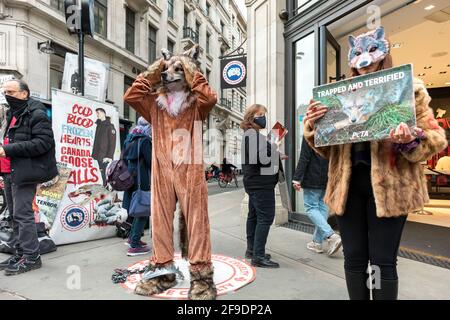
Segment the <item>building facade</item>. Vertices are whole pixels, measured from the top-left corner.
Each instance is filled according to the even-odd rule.
[[[85,56],[107,63],[110,67],[107,96],[107,101],[118,107],[121,118],[131,124],[135,122],[138,116],[135,111],[123,102],[123,94],[132,83],[137,75],[146,69],[148,65],[161,56],[160,52],[163,47],[179,54],[197,43],[201,46],[200,62],[202,70],[211,84],[219,93],[219,100],[208,120],[204,125],[204,129],[214,129],[209,131],[206,151],[215,154],[216,158],[240,154],[240,144],[236,143],[233,132],[241,121],[246,103],[246,90],[220,91],[220,62],[219,57],[230,52],[246,38],[246,22],[233,0],[94,0],[95,32],[94,37],[86,37],[85,46]],[[33,96],[51,105],[51,88],[61,88],[66,52],[78,53],[78,38],[69,34],[66,27],[63,0],[0,0],[0,76],[12,75],[22,78],[29,83]],[[44,45],[51,47],[53,53],[47,54],[38,49]],[[221,146],[216,146],[217,142],[222,142]]]
[[[351,74],[347,62],[349,36],[359,34],[383,25],[391,46],[390,50],[395,66],[412,63],[414,72],[414,76],[423,80],[432,99],[431,104],[438,122],[445,129],[450,142],[450,126],[448,120],[450,109],[450,65],[448,59],[450,48],[450,1],[366,0],[349,1],[333,0],[291,0],[281,1],[259,0],[247,0],[248,18],[248,55],[249,73],[247,85],[249,105],[255,102],[266,103],[269,108],[269,119],[271,124],[278,121],[285,123],[289,131],[284,147],[289,157],[285,164],[285,170],[290,181],[299,158],[303,136],[303,126],[302,119],[311,98],[313,87],[343,79]],[[448,163],[450,147],[423,164],[429,185],[431,204],[425,209],[430,211],[450,209],[450,184]],[[304,209],[302,192],[295,192],[292,188],[291,196],[293,211],[289,213],[289,220],[293,221],[308,222]],[[446,216],[444,224],[450,225],[450,215]]]

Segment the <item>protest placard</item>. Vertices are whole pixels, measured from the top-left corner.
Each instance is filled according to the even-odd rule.
[[[313,98],[329,108],[324,117],[317,122],[316,126],[315,143],[316,147],[385,139],[389,137],[390,130],[396,128],[402,121],[410,127],[415,126],[416,122],[415,116],[412,65],[410,64],[355,77],[330,84],[313,88]]]

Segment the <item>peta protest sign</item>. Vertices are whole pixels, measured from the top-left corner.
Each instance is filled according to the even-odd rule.
[[[50,236],[57,245],[99,239],[114,236],[116,231],[115,224],[126,219],[127,215],[126,210],[122,208],[117,193],[109,191],[106,187],[105,169],[112,160],[120,159],[120,149],[119,134],[115,134],[119,128],[119,115],[117,109],[112,105],[93,100],[80,96],[58,90],[52,90],[52,126],[54,133],[56,145],[56,161],[70,165],[72,169],[67,181],[65,194],[60,203],[50,231]]]
[[[390,130],[395,128],[402,122],[406,123],[410,128],[416,125],[413,84],[412,65],[409,64],[357,77],[313,88],[313,96],[315,101],[319,101],[329,109],[324,117],[317,122],[316,127],[315,143],[317,147],[350,143],[385,139],[389,137]]]

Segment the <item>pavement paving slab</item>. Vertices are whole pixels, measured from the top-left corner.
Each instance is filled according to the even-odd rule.
[[[95,299],[116,300],[143,300],[152,298],[144,297],[128,292],[118,284],[112,284],[111,275],[115,268],[124,268],[136,262],[147,259],[147,256],[127,257],[123,238],[110,238],[95,241],[59,246],[57,251],[43,256],[43,268],[13,277],[8,277],[0,273],[0,300],[36,299],[41,300],[91,300]],[[285,300],[343,300],[348,299],[344,277],[342,251],[331,258],[323,254],[316,254],[306,249],[306,243],[310,241],[311,235],[282,227],[272,226],[267,244],[267,252],[272,254],[274,260],[280,263],[281,269],[267,269],[257,268],[256,279],[248,285],[234,292],[219,297],[219,300],[241,300],[252,299]],[[209,196],[212,248],[213,253],[243,259],[246,247],[245,218],[241,216],[240,204],[245,192],[241,189]],[[400,299],[450,299],[450,270],[406,259],[399,258]],[[148,231],[142,240],[150,241]],[[8,255],[0,254],[0,259],[7,259]],[[178,238],[175,232],[173,241],[177,244]]]

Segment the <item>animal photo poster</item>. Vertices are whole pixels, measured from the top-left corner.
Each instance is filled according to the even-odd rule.
[[[413,84],[412,65],[408,64],[337,82],[316,87],[313,90],[313,99],[320,102],[329,109],[323,118],[316,123],[315,146],[318,147],[384,139],[389,138],[390,130],[395,128],[402,122],[406,123],[410,128],[416,125]]]
[[[119,115],[116,106],[58,90],[52,90],[52,126],[54,133],[56,145],[56,161],[70,165],[72,169],[67,181],[66,191],[58,207],[50,232],[50,236],[57,245],[100,239],[114,236],[116,229],[115,224],[128,218],[126,210],[122,208],[117,192],[108,190],[105,172],[109,163],[120,158]]]

